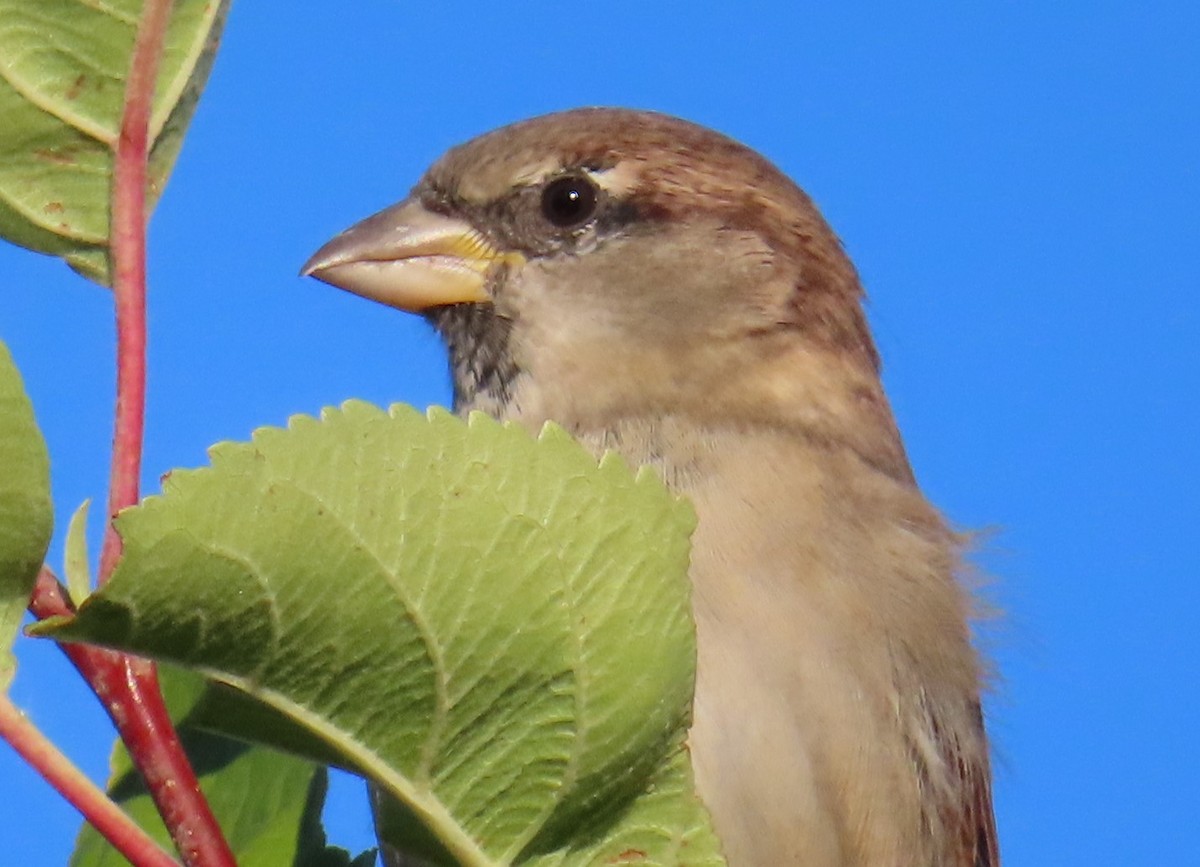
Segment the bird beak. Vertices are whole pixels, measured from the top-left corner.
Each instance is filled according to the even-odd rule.
[[[505,265],[518,266],[525,260],[520,255],[498,249],[466,222],[432,212],[415,199],[407,199],[352,226],[321,247],[302,267],[301,274],[412,313],[447,304],[491,301],[485,289],[491,270]]]

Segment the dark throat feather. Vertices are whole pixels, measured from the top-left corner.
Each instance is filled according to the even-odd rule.
[[[512,322],[498,315],[491,304],[456,304],[429,309],[425,315],[447,345],[454,393],[453,409],[458,413],[477,409],[501,418],[512,399],[515,382],[521,372],[510,351]]]

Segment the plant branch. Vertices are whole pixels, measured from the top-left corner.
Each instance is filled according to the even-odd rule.
[[[128,860],[139,867],[179,867],[178,863],[110,799],[46,738],[44,734],[15,707],[7,696],[0,695],[0,735],[31,766],[70,803]]]
[[[138,502],[143,442],[146,381],[146,196],[150,142],[149,131],[157,73],[171,12],[172,0],[144,0],[127,79],[119,136],[115,145],[110,241],[117,337],[117,393],[106,532],[97,582],[102,585],[110,578],[121,554],[121,540],[113,523],[118,512]],[[206,800],[166,712],[153,663],[139,658],[91,648],[67,648],[67,654],[88,681],[115,724],[187,867],[235,867],[234,859]],[[43,570],[30,609],[68,614],[69,610],[57,581]]]
[[[115,148],[110,234],[110,245],[117,330],[117,398],[108,503],[109,524],[102,549],[98,583],[107,582],[120,555],[121,541],[111,522],[120,510],[133,505],[138,501],[144,427],[146,339],[146,195],[149,148],[149,126],[155,82],[171,8],[171,0],[146,0],[139,25],[127,80],[121,125]]]
[[[187,867],[236,867],[236,862],[205,799],[163,704],[152,662],[84,644],[64,644],[59,646],[92,688],[115,725]],[[54,616],[71,616],[74,612],[61,585],[49,569],[41,569],[28,610],[39,620]],[[153,692],[147,697],[147,677]]]

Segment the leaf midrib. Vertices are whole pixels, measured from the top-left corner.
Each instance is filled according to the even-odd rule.
[[[250,680],[212,669],[197,667],[198,671],[215,680],[239,689],[297,721],[351,760],[353,766],[365,773],[412,809],[463,867],[504,867],[505,862],[492,859],[463,828],[432,790],[419,786],[395,770],[375,751],[306,707],[273,690],[255,684]]]

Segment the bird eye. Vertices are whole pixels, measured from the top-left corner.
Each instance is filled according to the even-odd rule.
[[[561,229],[579,225],[590,219],[595,212],[597,201],[597,192],[593,183],[585,177],[576,174],[555,179],[545,186],[542,192],[541,209],[543,216],[551,223]]]

